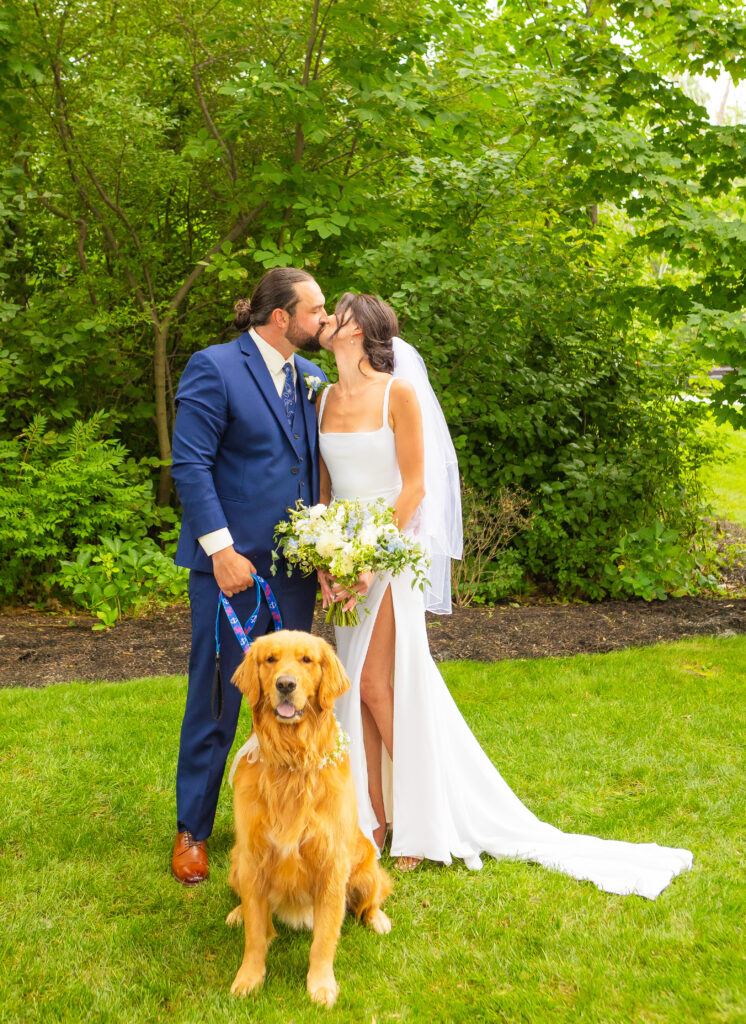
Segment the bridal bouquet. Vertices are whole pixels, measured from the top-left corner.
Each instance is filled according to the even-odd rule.
[[[319,504],[309,508],[300,502],[290,511],[289,520],[282,521],[275,527],[275,540],[278,550],[272,553],[274,562],[282,553],[290,566],[297,566],[307,573],[320,569],[348,590],[358,583],[358,574],[369,571],[386,572],[396,576],[409,567],[421,585],[426,577],[428,559],[421,545],[400,532],[394,521],[394,511],[381,500],[369,504],[357,500],[342,500],[327,506]],[[342,626],[356,626],[360,622],[357,607],[345,612],[342,607],[344,602],[334,602],[327,611],[326,621]]]

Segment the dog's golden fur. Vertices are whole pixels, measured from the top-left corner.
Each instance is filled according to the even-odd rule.
[[[260,756],[240,759],[234,779],[234,811],[236,842],[232,852],[230,881],[242,902],[228,917],[229,924],[245,923],[245,954],[230,991],[244,995],[263,984],[267,946],[273,936],[272,915],[295,927],[313,927],[307,986],[313,1000],[331,1006],[339,993],[332,966],[346,907],[376,932],[387,933],[392,925],[379,906],[391,889],[390,879],[379,865],[375,849],[360,831],[355,793],[347,753],[339,754],[333,700],[349,688],[349,682],[332,648],[320,638],[302,632],[282,631],[256,640],[233,679],[250,703]]]

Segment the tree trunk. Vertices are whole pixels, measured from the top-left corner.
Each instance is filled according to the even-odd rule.
[[[167,387],[167,340],[170,323],[169,317],[155,325],[154,354],[153,358],[155,411],[159,458],[165,462],[170,463],[171,451]],[[158,504],[164,506],[170,503],[172,484],[170,464],[161,466],[158,490]]]

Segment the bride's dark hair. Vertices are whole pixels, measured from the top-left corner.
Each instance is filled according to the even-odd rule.
[[[363,349],[373,369],[380,372],[393,373],[394,368],[393,337],[397,335],[399,329],[397,316],[390,306],[376,297],[371,295],[348,292],[342,295],[335,308],[338,324],[337,330],[351,319],[363,330]]]

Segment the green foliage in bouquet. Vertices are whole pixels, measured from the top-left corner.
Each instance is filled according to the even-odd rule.
[[[277,572],[277,564],[281,554],[289,567],[297,566],[306,573],[322,570],[347,590],[357,585],[359,573],[367,572],[387,572],[394,576],[410,568],[421,587],[426,577],[427,557],[421,545],[401,532],[394,521],[394,511],[382,500],[371,503],[354,500],[342,500],[327,506],[320,504],[308,508],[299,501],[287,520],[279,522],[275,530],[276,550],[273,554],[273,573]],[[342,600],[330,604],[325,621],[341,626],[353,626],[360,623],[357,607],[344,612]]]

